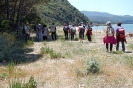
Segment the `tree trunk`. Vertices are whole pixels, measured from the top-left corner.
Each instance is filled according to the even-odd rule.
[[[17,28],[16,26],[17,32],[17,36],[19,33],[20,26],[21,14],[22,6],[24,2],[24,0],[20,0],[18,12],[17,17]]]

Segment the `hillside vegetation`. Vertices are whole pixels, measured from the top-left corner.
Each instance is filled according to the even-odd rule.
[[[121,22],[127,24],[132,24],[133,22],[133,16],[125,15],[123,16],[115,15],[103,12],[99,12],[89,11],[80,11],[89,18],[93,23],[97,23],[104,24],[108,21],[110,20],[113,24],[114,23]]]
[[[37,10],[39,15],[45,23],[50,23],[54,22],[59,25],[61,25],[65,22],[72,22],[76,24],[77,24],[82,21],[85,22],[89,20],[85,15],[84,17],[84,13],[83,15],[79,10],[74,7],[66,0],[54,0],[50,2],[50,3],[42,5],[37,6]]]

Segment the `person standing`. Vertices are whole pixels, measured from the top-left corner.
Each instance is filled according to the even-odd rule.
[[[111,22],[109,20],[106,24],[107,26],[106,31],[106,35],[103,40],[104,40],[104,43],[106,43],[106,52],[108,52],[109,50],[108,51],[109,47],[109,43],[110,44],[110,52],[112,52],[113,44],[116,44],[116,40],[114,36],[115,30],[114,32],[114,28],[111,26]]]
[[[40,24],[38,24],[36,32],[37,32],[37,39],[38,41],[42,41],[42,25]]]
[[[84,29],[82,35],[82,39],[84,39],[85,28],[85,26],[83,22],[81,22],[81,26],[84,27]]]
[[[80,22],[78,25],[78,29],[80,42],[84,43],[83,42],[83,34],[85,29],[81,24]]]
[[[90,41],[92,41],[91,35],[92,37],[92,29],[89,22],[87,20],[86,25],[86,35],[88,39],[88,41],[92,42]]]
[[[64,30],[65,39],[68,39],[69,27],[67,23],[64,23],[63,32]]]
[[[72,26],[70,29],[71,40],[74,40],[74,35],[76,35],[76,28],[73,23]]]
[[[50,25],[50,30],[52,38],[52,40],[56,40],[56,26],[53,22],[51,26]]]
[[[29,41],[30,36],[30,32],[29,23],[27,23],[24,25],[25,35],[25,39],[26,43],[28,39]]]
[[[42,30],[43,28],[42,36],[43,34],[43,40],[46,41],[47,41],[48,31],[47,25],[44,24]]]
[[[116,51],[120,50],[119,49],[119,42],[123,43],[122,44],[122,51],[125,52],[125,46],[124,42],[128,43],[126,42],[125,33],[125,29],[122,27],[120,22],[117,23],[118,28],[116,30],[116,36],[117,40]]]

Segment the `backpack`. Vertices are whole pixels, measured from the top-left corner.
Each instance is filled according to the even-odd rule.
[[[82,32],[82,34],[85,30],[85,28],[84,27],[80,27],[80,32]]]
[[[107,32],[108,36],[113,36],[113,31],[111,27],[110,27],[106,30],[108,30],[108,34]]]
[[[69,27],[68,26],[64,26],[63,30],[66,31],[70,30],[69,29]]]
[[[22,34],[26,34],[24,27],[23,26],[22,33]]]
[[[76,32],[76,28],[74,27],[71,28],[72,32]]]
[[[118,31],[118,37],[121,38],[125,38],[125,33],[124,35],[125,31],[124,28],[119,28]]]
[[[42,32],[42,26],[38,26],[38,28],[37,26],[38,32]]]

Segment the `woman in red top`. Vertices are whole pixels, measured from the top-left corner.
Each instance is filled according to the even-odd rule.
[[[117,23],[118,28],[116,30],[116,34],[117,42],[116,49],[118,52],[119,48],[119,42],[123,43],[122,44],[122,51],[125,52],[125,46],[124,42],[126,42],[125,33],[125,31],[123,27],[122,27],[120,22]]]

